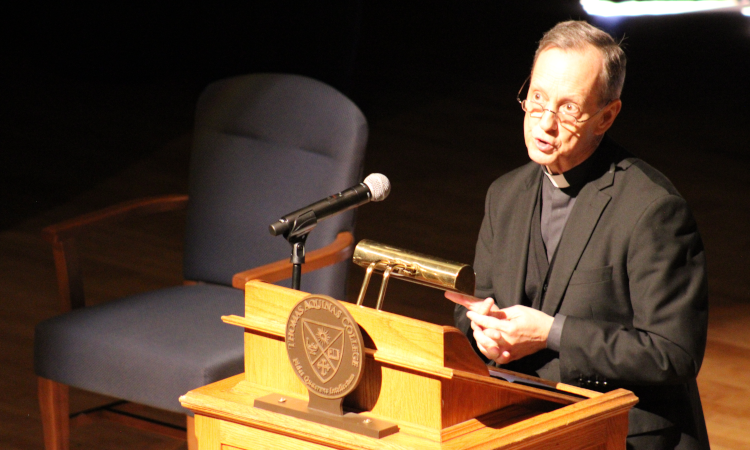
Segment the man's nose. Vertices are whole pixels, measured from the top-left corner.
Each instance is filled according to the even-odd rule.
[[[558,125],[558,121],[555,113],[548,109],[544,109],[542,115],[542,116],[539,120],[539,124],[542,129],[546,131],[556,130]]]

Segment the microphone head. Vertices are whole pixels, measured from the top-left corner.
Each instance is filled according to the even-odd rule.
[[[386,176],[378,173],[373,173],[366,177],[363,182],[369,189],[371,193],[371,200],[376,202],[384,200],[389,195],[391,188],[390,182]]]

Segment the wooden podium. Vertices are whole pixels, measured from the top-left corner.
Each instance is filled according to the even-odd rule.
[[[628,423],[628,411],[638,400],[631,392],[620,389],[605,394],[529,377],[524,378],[549,387],[536,387],[491,377],[487,367],[473,351],[467,339],[456,328],[436,325],[385,312],[342,302],[360,326],[366,346],[365,371],[357,388],[345,398],[344,408],[368,418],[384,420],[399,425],[398,433],[377,439],[254,407],[254,399],[275,393],[291,399],[307,400],[308,392],[292,369],[286,351],[284,336],[287,319],[294,305],[308,294],[256,281],[247,283],[245,317],[227,316],[224,322],[244,328],[245,373],[189,392],[179,400],[195,414],[195,430],[201,450],[312,449],[576,449],[624,449]]]

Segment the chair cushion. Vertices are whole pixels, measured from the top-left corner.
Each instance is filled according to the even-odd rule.
[[[46,320],[37,325],[34,344],[35,368],[37,375],[71,386],[130,401],[180,413],[191,413],[180,405],[178,398],[189,390],[243,372],[243,329],[221,322],[221,315],[244,315],[244,291],[222,286],[201,284],[163,289],[120,299],[96,306],[81,309]]]

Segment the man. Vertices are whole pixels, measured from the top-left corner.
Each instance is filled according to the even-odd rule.
[[[695,222],[683,198],[662,174],[623,150],[605,136],[621,109],[620,95],[625,75],[625,54],[608,34],[585,22],[562,22],[546,33],[537,50],[527,92],[518,93],[525,116],[523,133],[531,162],[497,179],[488,191],[484,218],[476,247],[477,298],[449,293],[445,295],[456,303],[456,322],[488,362],[510,370],[601,391],[623,388],[633,391],[640,400],[629,416],[628,448],[707,448],[708,442],[695,380],[703,358],[707,327],[707,291],[703,245]]]

